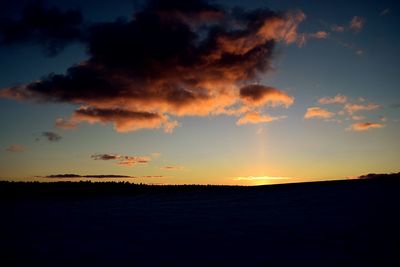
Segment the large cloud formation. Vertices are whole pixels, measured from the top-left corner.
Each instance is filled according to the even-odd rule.
[[[48,8],[44,7],[37,2],[26,7],[23,11],[21,18],[18,20],[7,18],[0,19],[0,44],[5,45],[11,45],[23,43],[38,43],[42,45],[46,54],[52,56],[60,52],[68,43],[80,40],[82,36],[81,27],[83,20],[82,16],[77,10],[62,11],[56,8]]]
[[[71,12],[58,12],[61,18],[65,17],[67,23],[53,26],[62,32],[71,33],[54,36],[55,29],[48,31],[41,25],[36,25],[35,36],[29,27],[20,32],[19,40],[54,40],[58,47],[70,40],[79,40],[87,46],[89,59],[70,67],[65,74],[50,74],[38,81],[0,91],[0,96],[17,99],[45,102],[62,102],[74,104],[79,106],[70,118],[59,118],[56,123],[59,128],[70,129],[82,122],[112,124],[117,132],[133,131],[145,128],[161,128],[170,133],[179,123],[172,117],[189,116],[204,116],[224,114],[246,117],[248,113],[261,112],[263,107],[281,105],[288,108],[293,102],[293,98],[284,92],[274,88],[256,84],[260,75],[270,70],[276,44],[280,42],[286,44],[294,43],[298,40],[297,26],[306,16],[301,12],[275,12],[268,9],[259,9],[250,11],[239,9],[226,10],[201,0],[183,1],[174,0],[168,1],[152,0],[140,11],[127,20],[121,19],[112,22],[98,23],[75,31],[81,17]],[[11,21],[6,29],[14,29]]]

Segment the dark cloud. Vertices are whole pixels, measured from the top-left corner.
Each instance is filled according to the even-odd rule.
[[[92,159],[97,160],[114,160],[119,159],[120,156],[116,154],[95,154],[91,156]]]
[[[135,176],[117,175],[87,175],[69,174],[56,174],[52,175],[48,175],[41,178],[138,178]]]
[[[63,11],[54,7],[50,8],[44,6],[38,2],[37,2],[26,7],[23,11],[22,16],[18,19],[4,18],[0,18],[0,45],[10,45],[22,43],[39,43],[44,47],[47,54],[54,55],[61,51],[69,42],[80,40],[82,32],[81,28],[83,19],[79,11],[73,10]]]
[[[257,84],[252,84],[254,85],[249,85],[244,87],[240,89],[240,97],[244,100],[248,102],[253,105],[264,105],[268,103],[275,105],[282,105],[289,106],[294,103],[294,98],[279,90],[275,88],[270,87]]]
[[[62,136],[54,132],[45,131],[47,132],[42,132],[41,135],[42,137],[51,142],[57,142],[61,140],[62,138]]]
[[[268,9],[261,9],[250,11],[238,9],[230,11],[202,0],[186,1],[160,1],[148,1],[146,6],[129,20],[120,19],[113,22],[99,23],[87,27],[81,40],[87,47],[89,59],[69,68],[65,74],[50,74],[38,81],[0,91],[0,96],[18,99],[46,102],[63,102],[81,105],[70,118],[58,119],[56,124],[62,128],[74,128],[79,122],[100,123],[112,123],[117,131],[133,131],[144,128],[162,128],[168,133],[179,124],[170,116],[203,116],[223,114],[235,115],[247,113],[248,109],[238,109],[232,113],[232,107],[248,106],[245,100],[251,100],[256,98],[242,98],[240,88],[248,84],[252,84],[260,75],[270,70],[276,44],[280,42],[286,44],[295,43],[298,37],[297,26],[305,17],[302,12],[275,12]],[[271,95],[266,91],[270,90],[274,95],[285,94],[276,89],[265,89],[262,96]],[[269,103],[262,98],[258,105]],[[290,97],[286,95],[285,102],[286,106]]]
[[[169,165],[161,167],[161,169],[174,171],[178,171],[183,170],[183,167],[182,166]]]
[[[114,160],[118,161],[117,164],[121,166],[125,166],[129,167],[134,166],[138,164],[146,164],[150,162],[151,161],[151,157],[145,156],[132,156],[113,154],[95,154],[91,156],[92,159],[97,160]]]

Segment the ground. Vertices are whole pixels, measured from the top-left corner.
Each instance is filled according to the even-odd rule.
[[[70,183],[36,184],[0,183],[0,206],[2,214],[0,225],[1,266],[198,266],[400,266],[400,218],[399,214],[400,194],[400,179],[364,179],[358,180],[251,187],[176,186],[172,187],[146,186],[136,186],[117,184]]]

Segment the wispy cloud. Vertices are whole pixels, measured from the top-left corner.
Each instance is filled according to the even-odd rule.
[[[22,152],[26,150],[26,147],[24,145],[20,144],[12,144],[5,149],[5,150],[9,152]]]
[[[60,178],[137,178],[137,176],[118,175],[110,174],[100,175],[94,174],[96,175],[88,175],[70,174],[51,174],[53,175],[41,176],[43,178],[55,178],[53,179]]]
[[[332,25],[331,28],[332,31],[337,32],[343,32],[345,31],[345,27],[340,25]]]
[[[36,176],[40,178],[59,179],[77,179],[81,178],[106,179],[128,179],[133,178],[131,179],[146,178],[163,178],[167,176],[159,175],[155,175],[135,176],[125,175],[105,174],[96,174],[90,175],[70,174],[66,173],[68,174],[55,174],[44,176]]]
[[[334,113],[322,108],[318,107],[309,107],[306,112],[304,116],[305,119],[320,118],[327,119],[331,118],[335,115]]]
[[[349,24],[350,29],[354,30],[354,31],[358,32],[362,30],[365,24],[365,19],[359,16],[354,16],[351,20]]]
[[[363,120],[367,117],[363,116],[360,116],[355,115],[351,116],[351,119],[356,121]]]
[[[320,39],[326,39],[328,37],[329,33],[325,31],[318,31],[314,33],[311,33],[310,36],[311,38]]]
[[[370,130],[371,129],[376,129],[385,127],[385,125],[380,123],[366,122],[362,123],[356,123],[351,125],[346,129],[349,131],[357,131],[357,132]]]
[[[168,165],[166,166],[161,167],[161,169],[165,170],[174,171],[178,171],[183,170],[183,167],[182,166]]]
[[[320,104],[343,104],[347,102],[348,101],[348,97],[344,95],[340,94],[335,95],[337,96],[331,97],[324,97],[319,99],[318,102]]]
[[[389,14],[390,13],[390,9],[388,8],[385,9],[380,12],[380,16],[385,16]]]
[[[262,123],[266,123],[275,121],[280,120],[286,118],[286,116],[284,116],[274,117],[267,114],[261,114],[258,112],[251,112],[247,113],[237,121],[237,125],[252,124]]]
[[[131,156],[115,154],[94,154],[90,157],[95,160],[105,160],[103,161],[113,160],[117,161],[117,164],[121,166],[126,166],[131,167],[140,164],[146,164],[150,162],[151,161],[151,157],[145,156]]]
[[[53,142],[57,142],[61,140],[62,138],[62,136],[54,132],[46,131],[41,133],[41,137],[47,140],[48,141]]]
[[[366,104],[358,104],[348,103],[344,106],[344,110],[350,114],[352,114],[359,111],[370,111],[378,109],[381,107],[380,105],[372,103]]]
[[[298,46],[299,47],[303,47],[309,39],[326,39],[329,37],[329,33],[326,31],[321,30],[313,33],[305,33],[299,34],[296,42]]]

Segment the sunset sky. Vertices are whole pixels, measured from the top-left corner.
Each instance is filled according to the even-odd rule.
[[[0,178],[7,180],[84,180],[93,175],[118,175],[122,177],[92,179],[164,184],[234,184],[253,185],[350,178],[369,173],[387,173],[400,171],[400,34],[400,6],[398,1],[260,1],[120,1],[59,1],[39,2],[6,0],[0,2]],[[76,177],[58,177],[59,174],[76,174]]]

